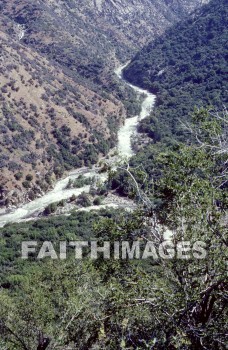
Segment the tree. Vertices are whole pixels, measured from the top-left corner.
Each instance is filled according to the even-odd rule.
[[[84,192],[80,194],[77,199],[77,204],[82,206],[85,207],[91,206],[91,203],[89,199],[88,194],[87,194]]]
[[[33,176],[31,174],[27,174],[26,177],[26,181],[32,182],[31,181],[33,180]]]
[[[101,199],[102,198],[98,197],[94,199],[93,204],[97,206],[101,205]]]
[[[132,180],[139,202],[137,210],[131,213],[121,210],[94,220],[93,236],[101,246],[106,240],[111,243],[127,241],[130,245],[137,241],[143,249],[149,240],[158,251],[167,225],[173,233],[168,239],[168,243],[203,241],[207,247],[207,259],[179,259],[176,250],[173,259],[164,259],[160,257],[140,261],[128,259],[124,260],[112,258],[107,261],[100,256],[97,260],[90,260],[86,250],[84,260],[76,262],[73,255],[68,261],[44,261],[40,264],[26,264],[17,276],[10,276],[14,283],[12,289],[1,289],[0,294],[0,328],[3,344],[9,350],[22,349],[37,350],[39,334],[43,334],[40,339],[52,339],[47,350],[70,347],[76,349],[113,349],[195,350],[214,349],[223,350],[226,344],[225,333],[226,314],[225,310],[227,282],[226,277],[225,251],[227,247],[224,221],[227,205],[224,193],[226,184],[223,177],[227,160],[227,152],[214,152],[214,148],[208,147],[209,141],[216,131],[217,136],[222,135],[224,129],[215,127],[220,119],[214,117],[205,110],[200,121],[201,111],[193,117],[200,123],[197,130],[205,147],[196,143],[193,139],[191,144],[180,144],[162,151],[157,155],[160,166],[161,176],[153,179],[153,187],[143,187],[136,179],[130,168],[123,169]],[[153,200],[154,195],[162,199],[162,205],[157,208]],[[41,228],[44,236],[51,230]],[[140,178],[144,178],[140,169]]]
[[[45,208],[44,213],[45,215],[49,215],[55,212],[57,208],[57,203],[52,203],[50,204]]]

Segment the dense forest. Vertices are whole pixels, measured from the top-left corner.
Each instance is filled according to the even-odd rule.
[[[135,84],[154,92],[157,96],[157,107],[149,119],[142,121],[138,131],[147,133],[155,142],[168,136],[182,141],[186,139],[180,120],[187,120],[193,111],[195,106],[199,108],[203,106],[212,105],[220,110],[227,101],[227,28],[228,9],[227,1],[223,0],[212,0],[209,4],[196,11],[194,15],[189,19],[174,26],[170,29],[162,36],[153,41],[136,55],[124,72],[125,78]]]

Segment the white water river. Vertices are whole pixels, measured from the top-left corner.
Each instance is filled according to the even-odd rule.
[[[68,176],[58,181],[53,189],[41,197],[34,200],[6,214],[0,215],[0,227],[2,227],[8,223],[19,222],[23,220],[31,218],[36,214],[41,213],[49,204],[65,199],[69,199],[74,194],[77,196],[83,192],[89,193],[90,186],[85,186],[78,189],[65,189],[70,179],[73,180],[77,178],[81,174],[87,177],[97,176],[101,182],[107,180],[107,174],[103,173],[102,174],[98,173],[98,168],[95,166],[91,169],[84,167],[73,171],[68,174]],[[136,134],[138,122],[148,116],[154,106],[156,96],[147,91],[132,85],[125,81],[125,83],[129,85],[139,94],[144,94],[145,96],[143,101],[140,115],[125,120],[125,124],[118,130],[118,143],[117,148],[120,156],[131,157],[134,153],[131,146],[131,139]],[[119,79],[123,80],[122,72],[128,63],[118,68],[117,68],[115,72]],[[98,205],[95,209],[99,209]],[[116,205],[112,206],[116,208]],[[90,208],[94,210],[94,207]]]

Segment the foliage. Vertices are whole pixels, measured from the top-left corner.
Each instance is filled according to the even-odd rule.
[[[153,156],[160,163],[159,176],[153,178],[153,186],[135,189],[142,203],[134,213],[120,211],[93,213],[75,213],[70,216],[8,226],[1,230],[2,259],[3,265],[0,299],[1,312],[0,325],[2,344],[9,350],[21,349],[36,350],[38,334],[51,341],[47,349],[65,348],[80,349],[138,349],[171,350],[175,349],[192,350],[215,349],[221,350],[225,349],[226,297],[226,271],[225,256],[227,247],[224,221],[227,208],[227,198],[225,194],[227,184],[226,177],[227,149],[222,146],[224,120],[205,111],[200,111],[193,118],[195,124],[189,126],[193,131],[197,129],[197,135],[192,134],[192,145],[180,144],[173,148],[154,152]],[[203,241],[206,245],[206,259],[194,259],[191,255],[180,260],[175,251],[173,259],[151,258],[144,260],[115,260],[112,255],[110,260],[103,259],[102,255],[96,260],[91,260],[86,248],[83,260],[76,261],[72,255],[65,261],[52,261],[48,259],[38,262],[32,258],[28,261],[21,261],[18,252],[18,244],[23,240],[55,241],[57,252],[59,240],[96,239],[101,246],[106,241],[113,243],[127,241],[131,243],[138,241],[143,248],[149,239],[157,250],[164,237],[165,226],[171,227],[173,233],[167,243],[189,241],[191,245],[197,241]],[[153,194],[162,199],[162,205],[157,213],[154,209]],[[200,136],[200,147],[193,139]]]
[[[195,105],[198,108],[208,105],[213,105],[216,109],[227,102],[227,83],[226,76],[227,70],[226,66],[227,52],[227,1],[213,0],[206,5],[199,9],[191,18],[181,22],[166,31],[164,35],[156,39],[138,53],[129,65],[124,71],[124,77],[134,84],[138,85],[151,91],[157,95],[157,108],[152,113],[151,117],[142,121],[138,131],[145,132],[156,142],[167,137],[174,138],[184,142],[187,137],[183,131],[180,124],[180,120],[188,120],[189,116],[193,111]]]
[[[102,204],[102,199],[100,197],[96,197],[93,202],[94,205],[98,206]]]
[[[57,208],[57,203],[52,203],[50,204],[46,207],[44,211],[44,215],[49,215],[53,213],[55,213],[55,212]]]
[[[95,177],[86,177],[82,175],[79,175],[76,180],[72,181],[74,180],[69,180],[69,181],[66,188],[68,189],[73,188],[79,188],[89,185],[93,184],[95,181]]]
[[[77,204],[83,207],[87,207],[91,206],[91,204],[90,200],[88,196],[85,192],[81,193],[77,198]]]

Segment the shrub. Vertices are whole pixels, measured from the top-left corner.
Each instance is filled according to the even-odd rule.
[[[23,173],[21,172],[17,172],[14,176],[17,181],[18,181],[23,177]]]
[[[91,203],[89,199],[87,194],[84,191],[82,194],[78,196],[77,203],[78,204],[84,207],[92,206],[91,205]]]
[[[55,212],[57,208],[57,204],[56,203],[52,203],[50,204],[46,207],[44,211],[44,215],[49,215]]]
[[[98,197],[94,199],[93,204],[97,206],[101,205],[101,199],[102,198]]]
[[[30,188],[30,182],[26,180],[27,181],[23,181],[22,183],[23,187],[27,189]]]
[[[31,174],[27,174],[29,175],[26,175],[26,180],[30,182],[33,180],[33,176]]]

